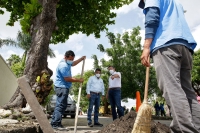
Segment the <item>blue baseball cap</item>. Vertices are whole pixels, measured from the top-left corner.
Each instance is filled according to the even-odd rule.
[[[142,0],[140,0],[139,5],[138,6],[142,9],[144,9],[145,5],[144,1]]]

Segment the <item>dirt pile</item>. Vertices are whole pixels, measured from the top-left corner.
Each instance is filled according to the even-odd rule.
[[[134,111],[130,111],[128,114],[123,117],[121,117],[121,118],[114,121],[110,124],[108,125],[100,131],[97,133],[131,133],[133,128],[133,125],[135,121],[136,117],[136,113]],[[152,120],[151,125],[151,133],[170,133],[170,131],[169,127],[163,124],[156,122]]]

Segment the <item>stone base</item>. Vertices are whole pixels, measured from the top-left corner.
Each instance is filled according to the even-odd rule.
[[[11,123],[4,125],[0,125],[0,133],[43,133],[39,126],[39,124],[30,122],[20,122],[18,123],[14,123],[16,124]]]

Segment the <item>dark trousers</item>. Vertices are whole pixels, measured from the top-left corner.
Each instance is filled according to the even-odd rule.
[[[121,105],[121,89],[119,88],[116,89],[110,89],[109,92],[109,99],[111,107],[113,120],[117,119],[117,114],[118,112],[119,118],[122,116],[124,116],[124,110]],[[116,110],[116,106],[117,108],[117,113]]]
[[[165,111],[163,110],[161,110],[161,116],[166,116]]]
[[[93,110],[93,106],[95,105],[94,112],[94,123],[98,123],[99,110],[100,102],[100,94],[91,93],[90,96],[91,96],[89,100],[89,105],[87,117],[88,123],[92,122],[91,115]]]
[[[57,88],[57,86],[55,90],[57,97],[56,102],[56,106],[54,110],[54,112],[52,118],[51,124],[53,127],[60,126],[61,126],[62,116],[65,111],[67,107],[67,102],[69,91],[69,89],[63,88]]]
[[[156,110],[156,116],[159,116],[159,110]]]

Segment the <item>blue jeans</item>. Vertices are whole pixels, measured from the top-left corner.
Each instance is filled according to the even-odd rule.
[[[61,88],[55,87],[55,91],[57,96],[56,105],[52,118],[51,124],[53,127],[60,126],[61,126],[62,116],[65,111],[67,107],[67,102],[69,91],[69,89],[65,88]]]
[[[110,89],[109,92],[109,99],[111,107],[113,120],[117,119],[117,114],[118,112],[119,118],[122,116],[124,116],[124,110],[121,105],[121,89],[119,88],[116,89],[112,89],[114,90]],[[116,106],[117,108],[117,113],[116,110]]]
[[[92,93],[89,95],[91,96],[89,100],[89,105],[87,117],[88,123],[92,122],[91,116],[93,109],[93,105],[95,105],[94,112],[94,123],[98,123],[99,108],[100,104],[100,94],[96,94]]]
[[[154,111],[156,112],[156,116],[159,116],[159,110]]]

